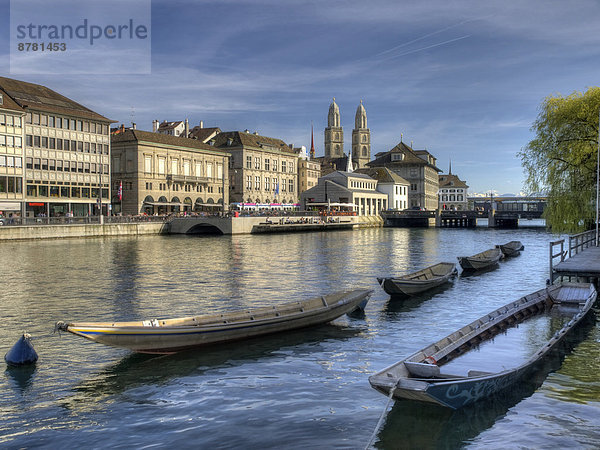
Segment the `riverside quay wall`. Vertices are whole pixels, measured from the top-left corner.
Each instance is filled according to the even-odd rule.
[[[0,226],[0,241],[40,239],[75,238],[118,236],[132,236],[166,234],[243,234],[333,230],[383,226],[383,219],[379,216],[354,216],[334,217],[327,221],[323,221],[318,224],[308,219],[302,221],[298,216],[286,217],[288,216],[276,217],[237,217],[175,218],[166,222],[113,223],[99,224],[59,224]]]
[[[107,236],[130,236],[147,235],[166,234],[167,224],[159,222],[160,223],[136,223],[98,224],[47,225],[25,226],[4,226],[0,227],[0,241],[43,239],[72,238],[102,237]]]

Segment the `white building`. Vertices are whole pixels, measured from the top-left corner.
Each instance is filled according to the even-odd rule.
[[[309,210],[313,208],[326,209],[353,210],[359,215],[377,215],[383,210],[387,209],[388,196],[376,190],[378,181],[362,173],[339,171],[334,171],[320,178],[317,185],[301,194],[301,209]]]
[[[403,210],[408,208],[408,191],[410,186],[410,182],[401,177],[389,169],[382,167],[378,167],[374,168],[368,168],[358,169],[355,173],[363,173],[378,181],[376,190],[388,196],[388,209],[397,210]]]
[[[459,211],[468,210],[467,190],[469,186],[455,175],[451,173],[439,175],[439,191],[438,195],[439,199],[439,210],[454,210]]]

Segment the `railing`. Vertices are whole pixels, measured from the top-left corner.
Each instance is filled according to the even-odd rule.
[[[588,231],[571,236],[569,236],[569,258],[573,255],[574,250],[576,255],[580,251],[591,246],[597,246],[595,230]]]
[[[549,277],[551,285],[554,281],[554,277],[553,264],[555,258],[560,257],[560,262],[564,261],[567,253],[564,249],[565,239],[550,242],[550,247],[549,270]],[[560,245],[560,250],[558,253],[554,253],[554,248]]]
[[[23,218],[19,217],[13,218],[0,217],[0,226],[33,226],[56,225],[75,225],[100,224],[100,216],[86,216],[84,217],[47,217]],[[103,223],[107,224],[116,223],[131,223],[154,222],[165,222],[170,218],[166,216],[141,216],[103,216]]]
[[[569,237],[569,241],[568,250],[565,250],[565,239],[550,242],[550,256],[549,260],[550,278],[550,282],[554,283],[554,274],[553,269],[554,263],[554,259],[560,257],[560,262],[565,261],[567,255],[571,258],[575,253],[575,255],[586,248],[597,245],[595,230],[592,230],[570,236]],[[558,253],[554,253],[554,248],[560,246],[560,250]]]

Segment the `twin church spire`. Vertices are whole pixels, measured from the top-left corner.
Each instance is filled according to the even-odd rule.
[[[355,119],[355,127],[352,132],[352,160],[354,168],[360,168],[365,167],[366,163],[370,161],[371,152],[370,139],[370,131],[367,126],[367,118],[366,111],[361,100],[356,112]],[[343,129],[341,122],[340,111],[334,97],[329,109],[328,118],[328,123],[324,133],[325,137],[325,159],[341,158],[345,156],[343,146],[344,146]]]

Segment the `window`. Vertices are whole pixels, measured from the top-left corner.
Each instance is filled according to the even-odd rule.
[[[391,160],[394,161],[402,161],[404,158],[404,154],[400,153],[393,153],[391,156]]]
[[[42,137],[41,140],[41,147],[45,149],[49,148],[48,147],[48,138],[46,137]]]
[[[294,164],[295,163],[291,162],[289,164],[289,172],[292,173],[294,172]]]
[[[217,178],[221,180],[223,179],[223,166],[224,165],[220,164],[218,165],[217,166]]]
[[[33,124],[36,125],[40,125],[40,114],[38,113],[34,113],[33,116]]]
[[[273,160],[273,171],[277,171],[278,169],[277,170],[278,165],[277,160]]]
[[[60,117],[56,117],[55,126],[57,128],[62,128],[63,126],[62,118]]]
[[[147,155],[145,155],[144,160],[144,172],[147,173],[152,173],[152,157]]]
[[[261,162],[260,157],[255,157],[254,160],[255,161],[254,168],[256,169],[260,169],[261,167]]]
[[[85,142],[84,145],[84,152],[86,153],[90,153],[90,144],[89,142]]]
[[[54,128],[55,126],[55,117],[53,116],[49,116],[48,119],[48,126]]]
[[[49,138],[49,148],[52,149],[56,149],[56,139],[54,138]]]
[[[158,174],[164,175],[165,173],[165,168],[166,162],[165,158],[158,157]],[[114,169],[117,172],[119,172],[118,167],[118,163]]]
[[[287,168],[286,165],[286,161],[281,161],[281,170],[282,172],[286,172]]]
[[[195,172],[194,172],[196,177],[200,177],[202,173],[202,163],[200,162],[196,162],[195,165]]]
[[[281,185],[281,190],[282,192],[286,192],[286,184],[285,180],[282,180]]]
[[[14,126],[19,128],[22,127],[22,121],[21,117],[15,117],[14,120]]]
[[[38,148],[40,147],[40,143],[41,141],[40,136],[35,136],[34,135],[33,140],[34,147]]]
[[[252,178],[251,176],[247,176],[246,179],[246,189],[251,189],[252,187]]]
[[[269,171],[270,169],[270,161],[269,159],[265,159],[264,164],[264,170]]]
[[[255,176],[255,190],[260,190],[260,176]]]
[[[270,190],[270,177],[265,177],[265,190]]]
[[[4,114],[0,114],[0,125],[6,125],[6,116]]]
[[[6,136],[2,135],[0,135],[0,146],[6,146]]]
[[[294,181],[293,179],[289,179],[288,188],[288,190],[290,193],[294,192]]]
[[[83,152],[83,142],[79,141],[77,143],[77,151],[79,152]]]
[[[207,163],[206,166],[206,177],[212,178],[213,174],[212,173],[212,163]]]
[[[190,176],[190,161],[188,160],[184,160],[183,163],[183,175],[186,176]]]
[[[27,157],[26,160],[26,168],[29,169],[33,169],[33,159],[31,157]]]
[[[171,174],[174,175],[178,175],[178,159],[172,159],[171,162]]]
[[[247,169],[251,169],[252,162],[252,158],[251,156],[247,156],[246,161],[246,167]]]
[[[48,126],[48,116],[44,114],[42,115],[41,116],[41,122],[40,120],[42,126]]]
[[[46,159],[42,159],[41,162],[41,169],[44,170],[48,170],[48,160]]]

